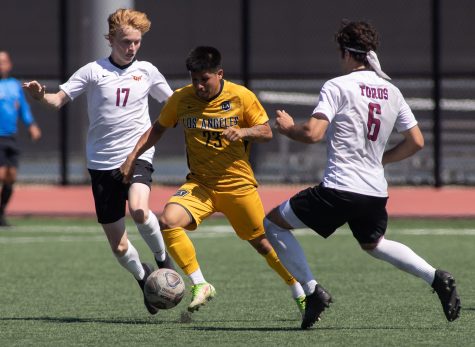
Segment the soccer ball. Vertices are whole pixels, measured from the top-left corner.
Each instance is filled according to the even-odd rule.
[[[185,292],[185,285],[181,276],[175,271],[171,269],[162,268],[151,273],[145,282],[144,291],[145,296],[149,303],[160,309],[170,309],[178,305],[184,296]]]

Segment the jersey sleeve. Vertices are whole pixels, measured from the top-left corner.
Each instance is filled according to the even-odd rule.
[[[248,90],[243,96],[244,110],[244,117],[249,127],[264,124],[270,120],[264,108],[255,95],[252,91]]]
[[[165,78],[158,70],[155,66],[152,65],[151,72],[151,79],[152,83],[150,91],[150,95],[159,102],[163,102],[167,100],[171,96],[173,92]]]
[[[407,103],[404,99],[402,95],[403,94],[399,94],[400,99],[400,103],[399,112],[395,123],[395,127],[398,133],[399,132],[403,132],[413,127],[418,124],[418,123],[412,111]]]
[[[163,107],[158,118],[157,118],[155,122],[158,122],[161,126],[169,128],[169,127],[173,127],[177,124],[178,116],[178,109],[177,109],[180,96],[178,92],[174,92],[170,97]]]
[[[340,98],[340,91],[338,87],[329,81],[325,83],[320,92],[318,102],[312,114],[321,113],[325,115],[331,123],[337,112]]]
[[[89,83],[92,79],[92,75],[91,62],[78,70],[71,76],[67,82],[59,86],[60,89],[66,93],[71,100],[73,100],[82,94],[86,89]]]

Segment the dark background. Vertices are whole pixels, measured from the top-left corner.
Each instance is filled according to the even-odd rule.
[[[375,25],[382,37],[378,54],[383,68],[407,98],[418,98],[431,102],[433,84],[431,80],[432,64],[431,0],[407,1],[342,1],[313,1],[257,0],[249,2],[249,16],[245,19],[249,26],[249,86],[261,99],[271,119],[276,108],[284,108],[300,119],[307,117],[313,110],[318,92],[325,80],[339,74],[339,58],[333,38],[341,19],[366,20]],[[135,8],[147,13],[152,22],[152,30],[145,35],[138,58],[155,64],[175,89],[189,82],[184,63],[187,53],[196,45],[214,45],[222,51],[226,78],[241,83],[243,58],[242,31],[242,0],[186,0],[135,0]],[[58,84],[65,81],[62,75],[60,1],[14,0],[2,2],[0,13],[0,48],[10,51],[14,64],[13,75],[21,80],[38,79],[47,85],[50,91],[56,91]],[[475,28],[472,23],[475,10],[475,2],[466,0],[453,1],[440,0],[440,56],[442,84],[442,98],[473,101],[474,84]],[[308,146],[286,142],[278,134],[271,143],[256,146],[256,174],[263,182],[314,181],[319,177],[325,158],[324,144]],[[473,108],[442,108],[442,175],[444,184],[474,184],[472,157],[475,149],[473,137]],[[23,151],[20,180],[36,182],[60,182],[61,114],[31,102],[36,118],[44,133],[43,139],[37,144],[30,144],[22,127],[19,138]],[[85,1],[66,0],[67,63],[66,70],[68,76],[88,62],[102,56],[90,57],[91,42],[107,32],[97,32],[92,38],[86,33],[95,19]],[[428,107],[414,108],[426,138],[426,147],[417,157],[388,169],[388,180],[394,184],[433,184],[432,172],[434,164],[432,146],[433,111]],[[81,183],[88,180],[84,164],[84,142],[88,123],[84,101],[82,97],[67,107],[67,136],[69,181]],[[165,183],[180,182],[186,172],[182,134],[179,128],[168,132],[158,146],[156,180]],[[283,101],[268,101],[261,92],[300,92],[313,97],[315,102]],[[161,106],[151,100],[151,119],[155,118]]]

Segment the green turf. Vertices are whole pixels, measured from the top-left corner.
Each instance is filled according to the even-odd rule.
[[[360,250],[347,229],[340,230],[327,241],[308,232],[298,234],[317,279],[332,293],[335,302],[314,329],[301,332],[299,315],[287,288],[247,243],[240,241],[232,232],[216,233],[216,229],[229,231],[227,224],[217,217],[203,224],[199,232],[191,233],[205,277],[216,286],[217,296],[209,305],[193,315],[192,323],[180,323],[180,317],[190,299],[188,278],[186,296],[177,308],[161,312],[156,316],[150,317],[143,306],[140,290],[131,275],[120,267],[112,254],[99,226],[92,219],[67,219],[29,218],[11,220],[15,227],[0,230],[0,346],[287,346],[475,346],[474,322],[475,316],[475,220],[392,220],[386,237],[405,243],[435,266],[449,270],[456,276],[463,306],[460,319],[452,323],[446,321],[437,297],[424,282],[370,257]],[[153,258],[133,226],[129,225],[131,239],[146,262]]]

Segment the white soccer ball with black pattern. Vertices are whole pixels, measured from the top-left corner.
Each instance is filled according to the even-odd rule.
[[[166,269],[165,268],[156,270],[150,274],[145,283],[144,290],[145,295],[150,304],[160,309],[170,309],[178,305],[184,296],[185,292],[185,285],[181,276],[175,271],[171,269]]]

